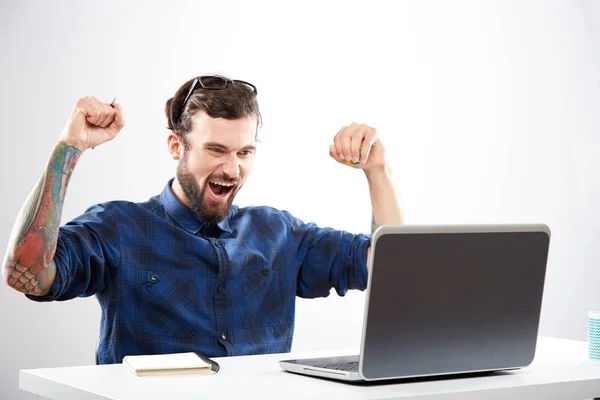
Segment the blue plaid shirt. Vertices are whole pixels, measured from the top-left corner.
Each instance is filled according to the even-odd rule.
[[[141,203],[114,201],[90,207],[84,214],[61,227],[55,257],[57,273],[49,294],[39,297],[26,295],[34,301],[65,300],[96,295],[103,311],[98,355],[100,363],[120,363],[125,355],[155,354],[198,351],[210,357],[282,352],[290,352],[294,328],[295,296],[306,298],[327,297],[333,287],[341,297],[350,289],[365,290],[367,281],[366,256],[370,237],[361,233],[357,235],[304,223],[287,212],[265,207],[232,208],[227,218],[217,225],[205,224],[172,194],[171,179],[161,194]]]

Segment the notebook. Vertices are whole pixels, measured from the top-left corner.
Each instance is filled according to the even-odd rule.
[[[163,354],[155,355],[144,355],[124,356],[122,365],[131,372],[138,376],[171,375],[177,375],[198,374],[205,375],[217,373],[219,369],[219,365],[214,361],[197,352],[188,352],[184,353]]]

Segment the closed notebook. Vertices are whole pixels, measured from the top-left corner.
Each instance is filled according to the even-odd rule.
[[[199,353],[190,352],[180,353],[153,355],[147,355],[125,356],[122,363],[123,366],[138,376],[165,375],[192,374],[214,374],[220,369],[218,364]]]

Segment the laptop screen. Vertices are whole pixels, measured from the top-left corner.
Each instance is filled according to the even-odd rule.
[[[543,231],[481,232],[429,232],[407,233],[405,228],[400,232],[386,232],[376,238],[372,272],[370,278],[361,358],[363,375],[368,379],[403,376],[418,376],[488,370],[526,366],[533,359],[537,337],[549,242],[549,234]]]

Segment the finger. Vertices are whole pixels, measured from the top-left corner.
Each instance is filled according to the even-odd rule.
[[[123,128],[125,124],[125,119],[124,121],[122,107],[120,103],[115,103],[114,102],[113,107],[115,111],[115,118],[111,126],[109,127],[119,130]]]
[[[366,133],[364,137],[362,148],[361,163],[365,164],[368,160],[373,144],[377,142],[378,138],[376,129],[371,127],[367,127]]]
[[[112,138],[116,137],[116,136],[124,126],[125,122],[123,118],[122,110],[120,106],[115,106],[115,117],[113,122],[106,128]]]
[[[107,116],[102,122],[99,126],[103,128],[105,128],[109,126],[113,123],[116,116],[116,111],[115,113],[114,110],[107,114]]]
[[[102,114],[99,109],[98,109],[91,105],[87,105],[89,106],[83,110],[84,115],[86,115],[86,121],[92,125],[97,126],[98,122],[102,115]]]
[[[78,111],[82,113],[85,117],[87,122],[95,126],[97,125],[102,113],[101,114],[100,102],[95,97],[91,96],[86,96],[78,101]]]
[[[351,144],[352,138],[357,128],[357,124],[354,123],[349,127],[340,135],[341,149],[341,153],[345,161],[351,161],[352,157],[352,153]]]
[[[112,124],[115,118],[116,114],[116,112],[110,105],[106,104],[103,108],[105,109],[103,111],[106,116],[99,124],[100,127],[105,128],[111,124]]]
[[[336,148],[336,152],[339,158],[343,160],[342,146],[340,138],[342,137],[343,133],[343,132],[349,127],[345,126],[334,136],[334,144]]]
[[[98,99],[94,98],[96,101],[96,108],[100,108],[102,115],[98,122],[98,126],[104,128],[111,124],[114,120],[115,116],[115,111],[112,102],[111,104],[100,102]],[[114,98],[113,102],[116,100]]]
[[[357,164],[360,160],[361,152],[361,146],[368,127],[365,125],[359,125],[354,133],[352,137],[351,144],[351,150],[352,162]]]
[[[102,104],[101,106],[100,104],[100,117],[99,117],[97,122],[97,126],[100,127],[104,128],[106,125],[106,121],[109,117],[112,112],[107,111],[107,105],[106,104]],[[109,109],[111,107],[109,106],[108,106]]]
[[[331,144],[329,149],[330,151],[330,156],[340,163],[343,163],[344,161],[339,155],[337,152],[336,146],[333,144]]]

